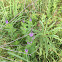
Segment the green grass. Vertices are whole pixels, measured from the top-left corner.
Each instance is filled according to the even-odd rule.
[[[20,61],[25,62],[62,62],[62,4],[61,6],[62,2],[61,0],[0,0],[0,62],[22,62]],[[30,37],[29,34],[30,33],[32,32],[34,33],[33,36],[35,37]],[[9,23],[7,25],[5,22],[7,19]],[[28,51],[26,54],[25,49],[28,49]],[[27,44],[28,41],[31,44]],[[32,19],[32,21],[29,20]],[[23,22],[24,21],[26,22]]]

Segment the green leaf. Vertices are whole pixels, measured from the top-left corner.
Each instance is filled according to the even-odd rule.
[[[55,23],[55,22],[51,24],[48,28],[48,30],[53,27],[53,26]]]
[[[51,33],[55,34],[62,29],[61,27],[57,27],[57,28],[52,29],[48,32]]]
[[[56,35],[50,35],[50,37],[54,38],[60,41],[61,43],[62,41],[62,39],[58,38],[60,37]]]
[[[12,55],[25,61],[31,62],[26,59],[20,56],[10,52],[7,53],[11,55]]]

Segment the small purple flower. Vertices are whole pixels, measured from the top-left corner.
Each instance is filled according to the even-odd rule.
[[[29,33],[29,36],[32,37],[33,36],[33,32]]]
[[[21,22],[26,22],[24,20]]]
[[[28,41],[27,44],[30,44]]]
[[[31,42],[32,44],[32,41]]]
[[[28,49],[25,49],[26,54],[28,51]]]
[[[8,20],[4,21],[7,23],[5,24],[8,24]]]
[[[29,20],[32,21],[32,19]]]

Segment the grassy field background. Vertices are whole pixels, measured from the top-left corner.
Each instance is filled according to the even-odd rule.
[[[62,0],[0,0],[0,62],[62,62]]]

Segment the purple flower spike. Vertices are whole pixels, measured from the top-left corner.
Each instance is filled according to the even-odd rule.
[[[28,51],[28,49],[25,49],[26,54]]]
[[[30,44],[28,41],[27,44]]]
[[[32,19],[29,20],[32,21]]]
[[[24,20],[21,22],[26,22]]]
[[[4,21],[7,23],[5,24],[8,24],[8,20]]]
[[[30,34],[29,32],[29,36],[32,37],[33,35],[32,31]]]

